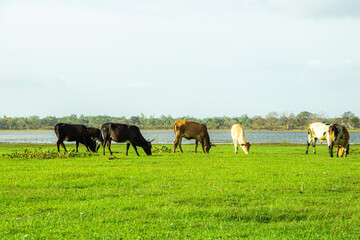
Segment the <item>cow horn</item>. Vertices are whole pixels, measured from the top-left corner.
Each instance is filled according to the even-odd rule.
[[[151,139],[153,140],[149,140],[149,142],[152,142],[156,139]]]

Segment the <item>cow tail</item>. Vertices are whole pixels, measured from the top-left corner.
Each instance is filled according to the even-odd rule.
[[[57,124],[54,129],[55,132],[58,138],[59,138],[59,124]]]
[[[100,135],[102,139],[101,138],[101,143],[103,146],[104,140],[105,138],[102,130],[101,129],[101,134]]]
[[[329,129],[328,133],[329,131],[329,138],[332,143],[334,140],[334,125],[332,125],[334,124],[330,125]],[[325,136],[326,132],[324,132],[324,134]]]

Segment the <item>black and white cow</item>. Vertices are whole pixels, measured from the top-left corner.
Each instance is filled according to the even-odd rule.
[[[313,153],[316,154],[315,148],[317,140],[321,141],[319,142],[321,143],[326,140],[328,145],[329,150],[330,152],[331,139],[329,133],[330,124],[326,124],[318,122],[314,123],[313,123],[308,126],[308,136],[306,153],[307,155],[310,144],[313,146]]]

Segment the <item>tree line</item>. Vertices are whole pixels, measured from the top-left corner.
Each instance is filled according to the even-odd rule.
[[[38,116],[22,117],[9,117],[3,116],[0,120],[0,130],[48,130],[53,129],[56,124],[61,122],[75,124],[81,124],[90,127],[95,127],[99,128],[102,124],[109,122],[138,125],[140,129],[155,130],[168,130],[173,129],[174,122],[181,119],[187,120],[191,120],[202,123],[207,125],[208,129],[215,130],[230,129],[233,124],[239,124],[249,130],[305,130],[309,124],[313,122],[334,123],[338,123],[345,124],[346,128],[353,129],[360,128],[360,119],[353,113],[349,111],[336,118],[326,118],[322,115],[304,111],[296,115],[292,113],[283,113],[271,112],[264,116],[258,116],[250,117],[246,114],[236,117],[212,117],[200,119],[188,116],[174,118],[170,115],[157,117],[152,116],[146,117],[143,113],[137,116],[125,117],[116,117],[104,115],[94,116],[86,116],[73,114],[69,116],[61,117],[49,116],[42,118]]]

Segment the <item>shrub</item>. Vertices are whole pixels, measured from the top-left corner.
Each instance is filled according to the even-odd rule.
[[[67,158],[84,157],[91,156],[95,155],[89,152],[82,152],[80,153],[73,150],[69,151],[71,152],[60,153],[53,149],[42,149],[41,147],[37,149],[26,149],[22,152],[18,152],[16,151],[12,153],[8,154],[3,154],[1,155],[5,158],[11,158],[32,159],[46,159],[63,158]]]

